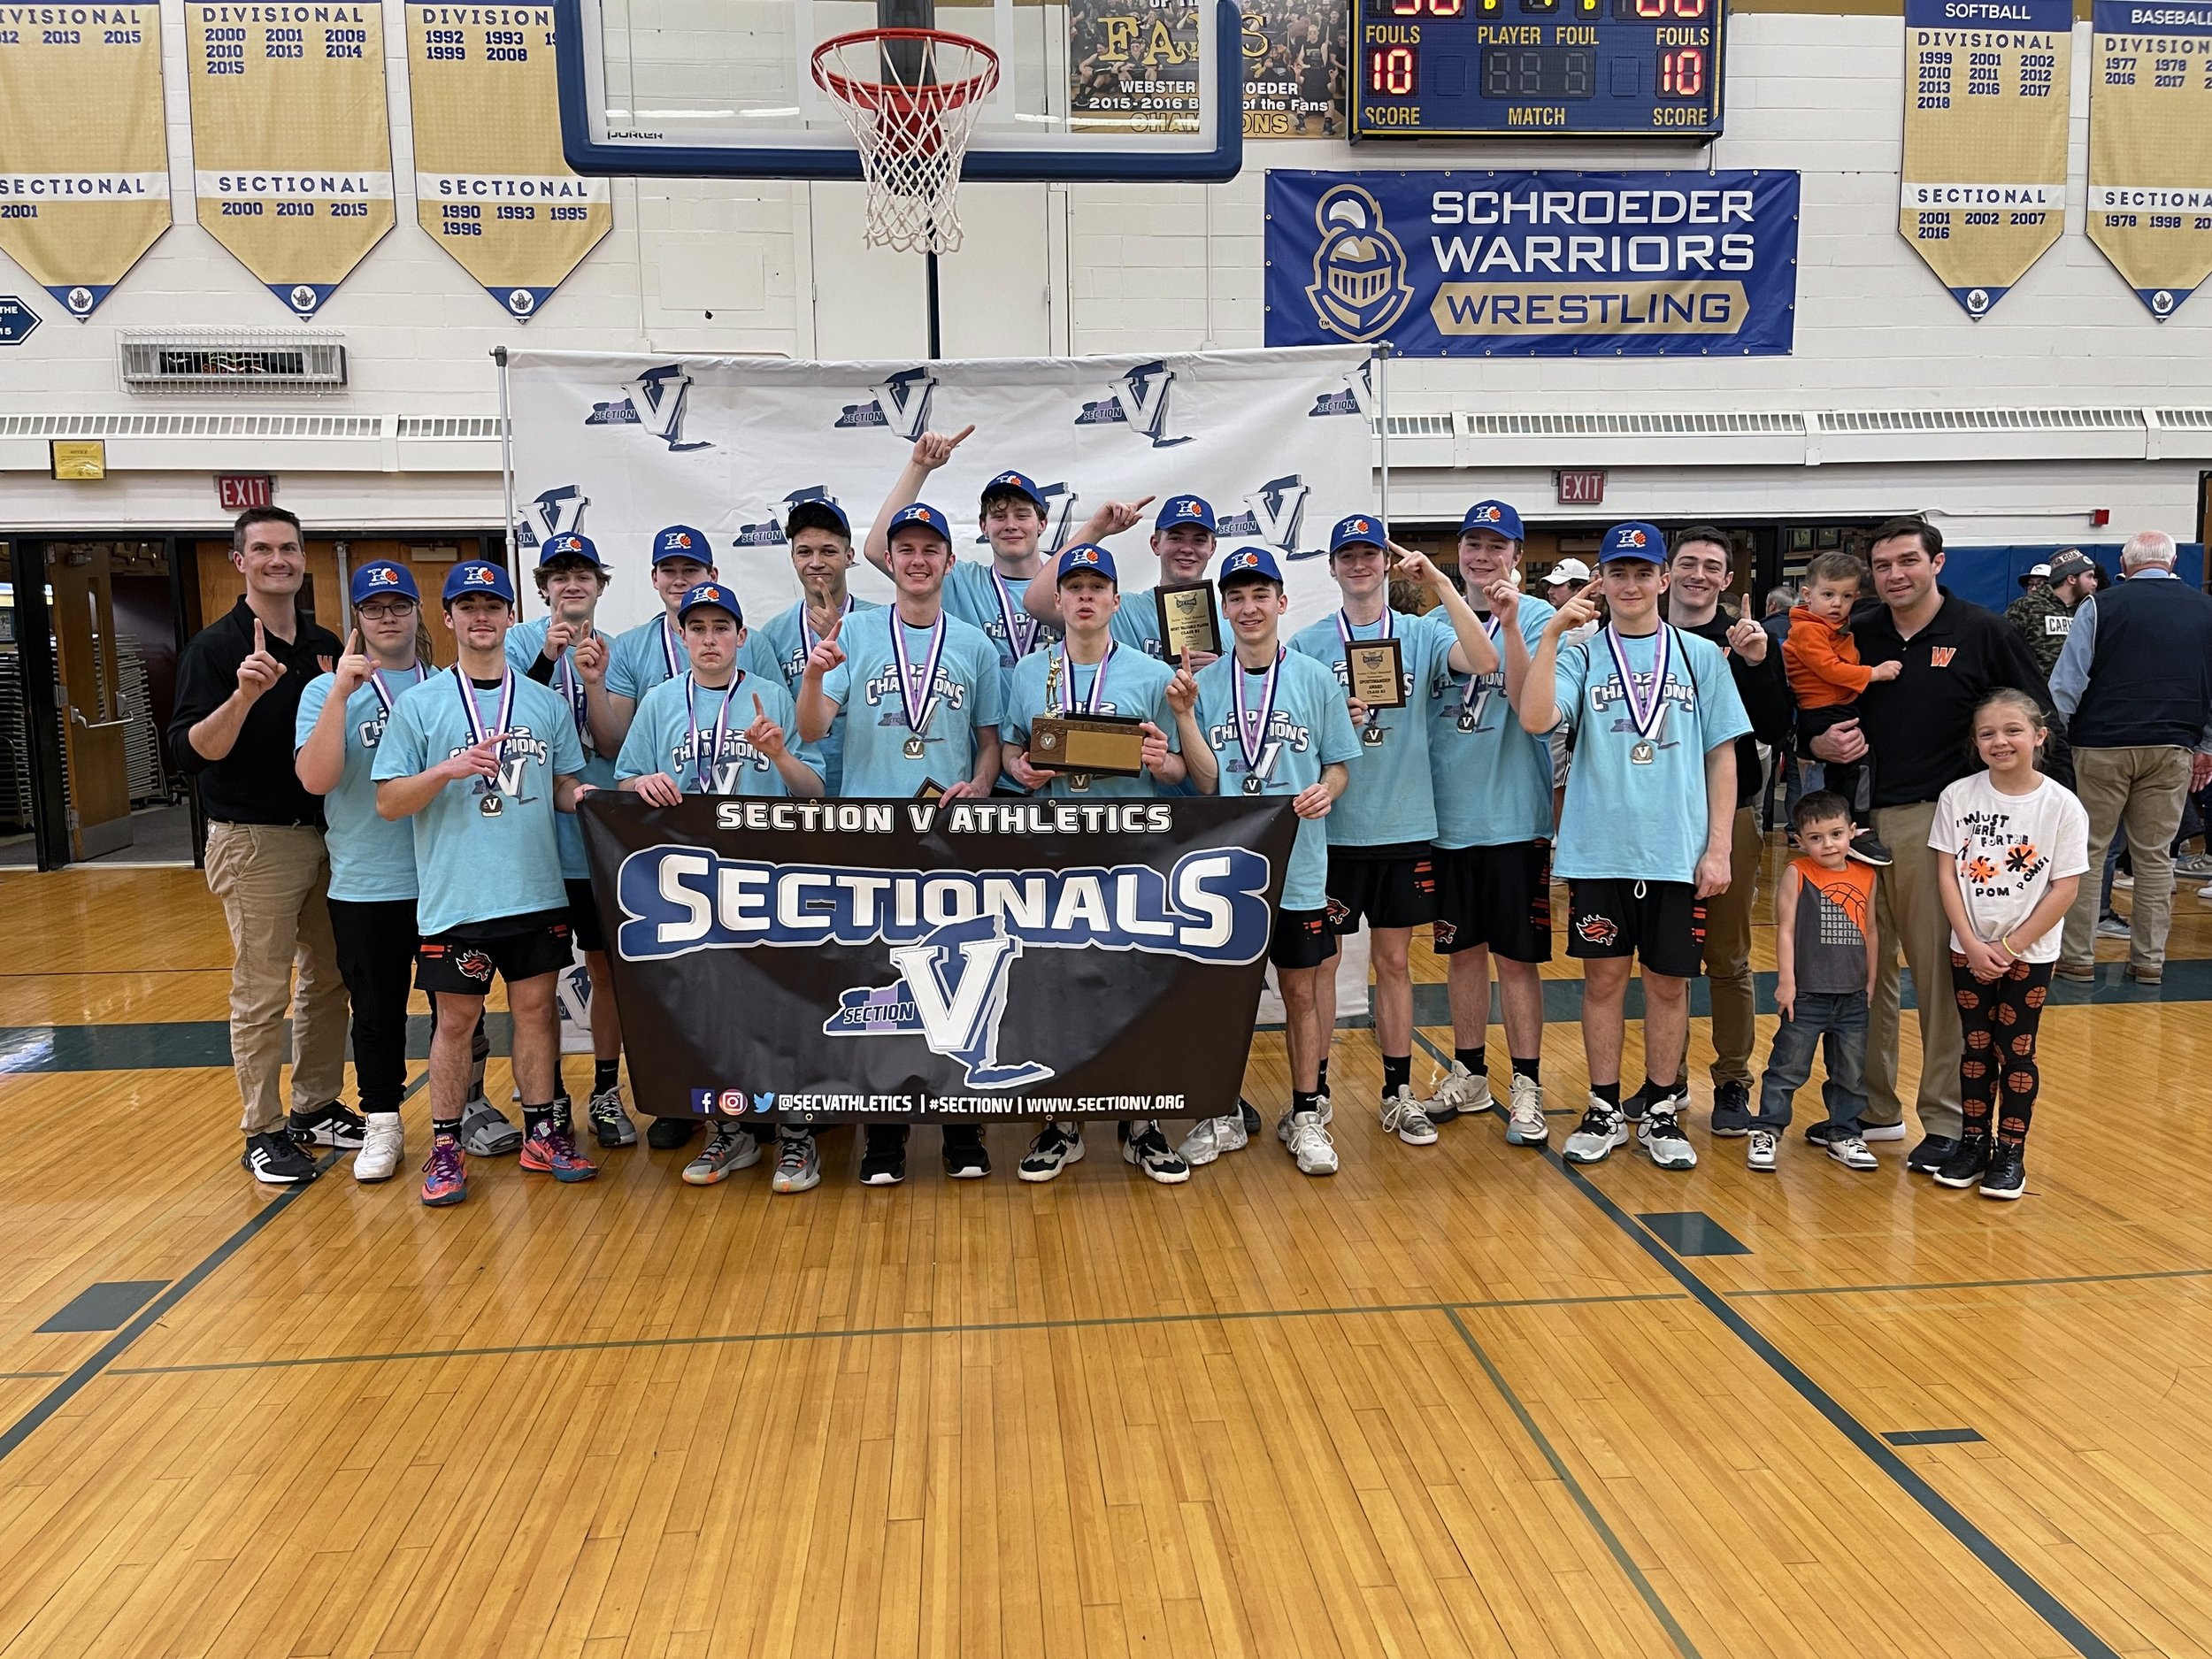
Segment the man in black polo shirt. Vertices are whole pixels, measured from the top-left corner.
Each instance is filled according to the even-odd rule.
[[[1924,1135],[1908,1156],[1909,1170],[1932,1171],[1955,1151],[1962,1122],[1958,1080],[1962,1034],[1950,986],[1949,928],[1941,903],[1941,885],[1951,879],[1950,858],[1927,846],[1937,799],[1945,787],[1978,766],[1970,747],[1972,709],[1987,692],[2001,686],[2022,689],[2048,709],[2048,691],[2019,633],[1999,615],[1951,595],[1937,584],[1944,562],[1941,533],[1918,518],[1892,520],[1877,529],[1870,554],[1877,600],[1854,611],[1851,625],[1862,664],[1901,663],[1898,679],[1873,683],[1861,695],[1859,717],[1839,722],[1810,739],[1810,753],[1824,762],[1872,761],[1871,827],[1893,850],[1894,863],[1879,872],[1876,911],[1884,949],[1870,1016],[1865,1128],[1903,1122],[1898,1089],[1901,976],[1889,941],[1901,948],[1915,980],[1922,1055],[1916,1107]],[[1807,1132],[1818,1141],[1825,1125]]]
[[[328,872],[321,803],[301,785],[294,764],[296,712],[308,681],[332,669],[344,649],[334,633],[302,620],[296,606],[306,565],[298,518],[282,509],[261,508],[242,513],[234,526],[232,558],[243,576],[246,592],[234,609],[195,636],[180,657],[168,747],[176,768],[196,778],[209,826],[204,864],[209,887],[221,901],[234,949],[229,1038],[243,1107],[242,1164],[264,1184],[291,1187],[312,1179],[317,1168],[302,1144],[359,1148],[364,1121],[336,1102],[342,1079],[348,1007],[326,904]],[[291,1110],[286,1117],[281,1081],[287,1002],[293,1002]]]

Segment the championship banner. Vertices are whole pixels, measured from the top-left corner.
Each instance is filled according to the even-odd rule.
[[[2169,318],[2212,273],[2212,0],[2098,0],[2093,8],[2089,128],[2088,234],[2160,321]]]
[[[1800,175],[1776,170],[1609,173],[1506,171],[1268,173],[1265,337],[1270,345],[1387,341],[1401,354],[1419,357],[1617,355],[1786,355],[1793,349]]]
[[[660,1116],[719,1110],[760,1118],[937,1120],[1225,1115],[1236,1110],[1283,872],[1297,825],[1289,800],[1184,798],[1101,802],[879,803],[687,797],[672,810],[603,792],[580,809],[640,1109]]]
[[[565,164],[561,145],[555,65],[555,22],[551,5],[486,6],[406,2],[408,58],[419,220],[424,229],[518,321],[527,321],[611,227],[609,180],[575,175]]]
[[[2064,228],[2072,16],[2071,0],[1905,0],[1906,70],[1900,231],[1972,318],[1984,317],[2059,238]]]
[[[87,6],[0,5],[0,250],[4,250],[78,319],[87,319],[172,222],[158,4]]]
[[[1044,549],[1056,552],[1105,501],[1156,498],[1142,526],[1116,540],[1128,590],[1150,586],[1156,567],[1145,540],[1157,501],[1184,491],[1205,496],[1217,511],[1221,544],[1265,543],[1286,563],[1294,622],[1323,616],[1339,603],[1324,557],[1328,529],[1341,516],[1379,510],[1372,492],[1371,358],[1363,346],[1317,350],[1195,353],[1171,356],[850,364],[511,350],[508,355],[518,548],[526,572],[542,540],[575,530],[591,537],[615,573],[598,612],[603,627],[623,628],[660,613],[649,578],[651,538],[675,523],[704,532],[721,575],[757,623],[799,597],[781,526],[795,502],[828,497],[848,511],[857,546],[922,432],[976,430],[926,481],[923,496],[948,514],[962,558],[990,558],[976,519],[982,483],[1009,467],[1038,480],[1048,510]],[[863,599],[888,600],[889,582],[859,559],[850,586]]]
[[[1163,7],[1155,0],[1069,0],[1071,111],[1087,131],[1160,130],[1174,120],[1194,125],[1200,111],[1201,50],[1195,6]],[[1243,130],[1245,138],[1343,137],[1349,0],[1247,0],[1241,10],[1240,49],[1244,68]]]
[[[1244,138],[1248,139],[1290,137],[1342,138],[1345,134],[1347,50],[1349,35],[1349,0],[1244,0],[1240,46],[1245,67]]]
[[[331,4],[211,4],[192,0],[184,6],[198,222],[302,319],[311,317],[396,221],[380,0]]]

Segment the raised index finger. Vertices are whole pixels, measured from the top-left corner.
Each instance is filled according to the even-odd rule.
[[[752,699],[757,718],[763,721],[767,719],[759,695],[755,693]]]
[[[356,627],[349,632],[347,648],[347,655],[361,655],[361,632]]]
[[[956,448],[976,431],[975,423],[970,423],[958,433],[953,435],[947,441],[949,448]]]
[[[1157,499],[1156,495],[1148,495],[1133,503],[1132,511],[1139,513],[1154,500]]]
[[[265,640],[263,622],[257,617],[254,626],[254,648],[257,652],[265,651]]]

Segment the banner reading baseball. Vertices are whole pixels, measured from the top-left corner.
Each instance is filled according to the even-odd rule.
[[[2093,16],[2087,205],[2089,234],[2159,320],[2168,319],[2212,273],[2212,0],[2096,0]]]
[[[1010,467],[1039,480],[1048,511],[1044,550],[1056,551],[1103,502],[1197,493],[1214,505],[1222,544],[1265,543],[1285,562],[1296,620],[1320,616],[1338,603],[1324,557],[1328,527],[1344,515],[1378,511],[1371,491],[1371,357],[1365,346],[1170,356],[853,364],[517,351],[508,354],[518,544],[526,570],[541,540],[578,530],[592,538],[615,573],[599,613],[603,626],[628,626],[659,612],[648,577],[651,539],[665,525],[700,529],[750,618],[773,614],[799,595],[781,524],[795,502],[829,497],[848,511],[857,544],[922,433],[976,428],[926,484],[924,497],[949,515],[960,557],[990,558],[976,525],[981,484]],[[1140,530],[1119,540],[1129,588],[1149,585],[1153,563]],[[863,561],[850,579],[861,598],[888,599],[890,585]]]
[[[187,62],[199,222],[299,318],[311,318],[396,221],[380,0],[334,4],[186,4]]]
[[[0,12],[0,247],[79,319],[87,318],[173,221],[162,88],[160,7],[147,4],[85,7],[15,6]]]
[[[405,8],[418,213],[421,227],[517,320],[527,321],[611,227],[609,180],[576,175],[562,155],[555,69],[555,13],[551,5],[456,5],[409,0]]]
[[[1905,0],[1906,73],[1900,231],[1972,318],[1984,317],[2062,235],[2064,225],[2072,0]]]

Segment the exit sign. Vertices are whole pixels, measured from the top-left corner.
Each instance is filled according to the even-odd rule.
[[[216,479],[221,510],[235,513],[273,505],[273,475],[250,474],[219,474]]]
[[[1596,506],[1603,502],[1607,473],[1603,469],[1590,470],[1561,470],[1554,472],[1557,505]]]

